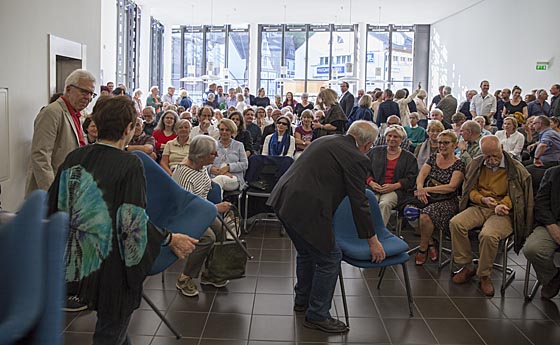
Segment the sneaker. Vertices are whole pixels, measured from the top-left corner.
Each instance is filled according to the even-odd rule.
[[[179,278],[176,283],[176,288],[184,295],[188,297],[192,297],[196,296],[200,293],[199,292],[196,285],[193,281],[191,277],[182,274]]]
[[[303,324],[307,328],[320,330],[324,332],[331,333],[346,333],[349,329],[347,325],[343,322],[339,320],[332,318],[320,321],[310,320],[309,321],[306,317]]]
[[[213,286],[217,288],[221,288],[226,286],[229,282],[229,280],[223,280],[219,281],[217,280],[213,280],[203,275],[201,278],[200,283],[203,285],[209,285]]]
[[[63,311],[70,312],[76,312],[83,311],[88,309],[88,306],[80,301],[78,297],[79,296],[68,296],[66,301],[66,305],[67,306],[63,307]]]

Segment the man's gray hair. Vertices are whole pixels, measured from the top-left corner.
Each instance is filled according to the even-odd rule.
[[[155,110],[156,109],[152,106],[146,106],[142,109],[144,110],[142,111],[149,110],[154,117],[156,115]]]
[[[478,123],[476,121],[472,120],[468,120],[463,123],[462,128],[470,130],[473,134],[477,134],[480,135],[482,130],[482,129]]]
[[[450,86],[445,86],[443,92],[446,96],[447,95],[451,94],[452,90]]]
[[[363,145],[369,142],[374,143],[378,135],[379,131],[376,125],[369,121],[362,120],[358,120],[353,122],[347,132],[347,134],[352,136],[356,141],[359,145]]]
[[[79,83],[80,80],[84,79],[93,82],[95,85],[96,81],[95,76],[90,72],[86,70],[81,69],[77,69],[72,72],[68,76],[65,81],[65,88],[71,85],[75,85]]]
[[[202,158],[212,154],[217,150],[217,141],[213,137],[204,135],[200,135],[193,138],[190,144],[188,157],[192,162],[196,163],[200,162]]]

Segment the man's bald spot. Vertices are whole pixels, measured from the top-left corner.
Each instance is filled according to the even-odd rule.
[[[481,149],[484,153],[491,152],[495,150],[501,150],[501,145],[499,139],[494,135],[486,135],[488,136],[483,136],[480,141],[480,147]]]

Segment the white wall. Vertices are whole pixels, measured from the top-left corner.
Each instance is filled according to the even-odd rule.
[[[560,11],[560,0],[536,0],[529,2],[521,0],[486,0],[466,10],[431,25],[430,64],[430,98],[437,93],[438,85],[450,85],[453,89],[453,94],[463,100],[466,89],[479,90],[480,80],[487,79],[490,83],[491,92],[497,89],[519,85],[525,94],[536,88],[549,88],[552,84],[560,82],[560,42],[556,28]],[[536,61],[550,61],[549,69],[545,71],[536,71]]]
[[[117,38],[117,9],[115,0],[100,0],[101,6],[100,29],[101,33],[100,72],[100,79],[97,86],[98,91],[100,85],[106,85],[108,81],[116,82],[116,70]]]
[[[0,198],[3,207],[8,210],[16,210],[24,199],[25,187],[29,164],[30,146],[33,130],[33,122],[41,107],[47,103],[49,98],[48,33],[73,41],[87,45],[87,69],[98,77],[100,66],[100,13],[101,7],[99,1],[73,0],[34,0],[6,1],[2,0],[0,4],[0,40],[0,87],[9,87],[9,121],[10,143],[9,149],[2,146],[1,150],[9,150],[11,167],[10,179],[2,183],[2,194]],[[0,126],[7,125],[3,122]]]

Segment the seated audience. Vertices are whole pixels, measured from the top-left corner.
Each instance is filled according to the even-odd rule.
[[[371,109],[372,103],[372,99],[370,95],[365,94],[360,98],[358,102],[358,106],[353,107],[348,116],[348,119],[346,124],[346,128],[349,128],[351,124],[355,121],[360,120],[364,120],[372,122],[373,120],[373,112]]]
[[[431,120],[428,125],[427,131],[428,137],[422,144],[416,147],[414,154],[417,160],[419,170],[427,162],[430,156],[438,152],[439,152],[438,145],[438,137],[440,133],[444,131],[444,127],[440,121],[436,120]]]
[[[164,147],[167,142],[176,138],[177,134],[175,126],[179,118],[176,112],[172,110],[166,110],[163,114],[157,126],[152,135],[156,142],[156,153],[160,153],[163,151]]]
[[[177,121],[175,128],[177,135],[175,139],[171,140],[165,145],[160,164],[165,171],[171,176],[177,165],[181,163],[188,155],[190,147],[190,140],[191,125],[189,121],[182,119]]]
[[[144,108],[142,112],[142,116],[144,120],[144,131],[148,136],[152,136],[155,129],[157,125],[155,109],[150,106],[148,106]]]
[[[491,278],[492,267],[497,254],[499,241],[504,239],[514,233],[515,252],[518,253],[525,238],[527,229],[532,226],[533,218],[533,195],[530,176],[521,163],[512,158],[501,149],[500,141],[496,136],[490,135],[482,138],[480,142],[482,155],[476,158],[469,164],[462,190],[462,195],[459,207],[460,213],[453,217],[449,224],[452,241],[453,262],[461,266],[461,270],[452,278],[454,283],[461,284],[468,282],[476,273],[480,280],[480,288],[485,296],[494,296],[494,288]],[[478,236],[480,252],[477,271],[475,270],[471,245],[468,235],[469,231],[482,227]]]
[[[86,116],[86,117],[82,125],[83,132],[86,136],[87,144],[92,144],[96,143],[98,134],[97,132],[97,128],[93,120],[92,116]]]
[[[216,140],[209,136],[199,136],[191,140],[191,147],[188,156],[183,163],[179,165],[173,174],[173,177],[176,182],[188,191],[201,197],[206,199],[208,194],[212,187],[211,180],[205,167],[213,162],[216,156],[217,145]],[[199,295],[199,290],[193,280],[199,277],[201,270],[217,239],[222,239],[224,236],[221,224],[219,220],[215,220],[212,225],[208,228],[200,238],[195,249],[188,257],[186,261],[182,272],[178,278],[176,283],[176,287],[184,296],[193,297]],[[217,288],[225,287],[229,282],[228,280],[220,281],[215,281],[208,278],[208,273],[206,270],[202,273],[200,284],[213,286]],[[216,205],[218,212],[223,213],[228,211],[231,205],[229,202],[221,202]]]
[[[410,151],[414,152],[417,146],[423,143],[426,137],[426,130],[418,124],[419,116],[417,112],[413,112],[409,114],[410,122],[410,126],[404,126],[410,146]]]
[[[452,128],[451,124],[444,120],[443,117],[443,113],[440,109],[436,108],[435,108],[431,110],[430,115],[430,119],[432,120],[436,120],[440,121],[446,130],[448,129],[452,129]]]
[[[473,120],[467,120],[461,127],[461,134],[463,141],[458,142],[458,147],[460,151],[459,157],[466,167],[473,159],[481,155],[480,147],[479,143],[481,138],[481,128],[479,124]]]
[[[248,160],[243,143],[232,139],[237,131],[237,127],[233,121],[229,119],[222,119],[218,125],[220,136],[217,148],[217,154],[212,165],[209,170],[213,182],[217,183],[221,187],[222,191],[231,191],[245,188],[244,174],[248,167]]]
[[[460,131],[462,124],[466,121],[466,117],[463,113],[457,112],[459,113],[455,113],[451,118],[452,124],[453,129],[457,135],[458,136],[460,136]]]
[[[281,109],[283,103],[280,95],[276,94],[275,96],[275,100],[274,105],[277,109]]]
[[[151,156],[154,160],[158,157],[154,154],[155,141],[153,137],[144,133],[144,122],[141,118],[137,118],[135,126],[134,133],[132,138],[126,147],[126,151],[141,151]]]
[[[193,128],[191,132],[191,137],[193,138],[199,135],[209,135],[218,140],[220,134],[218,130],[212,125],[213,113],[213,108],[206,106],[202,106],[198,112],[198,119],[199,125]]]
[[[434,230],[443,231],[447,230],[451,218],[459,212],[457,192],[464,178],[465,164],[453,154],[457,144],[457,137],[453,130],[445,130],[438,135],[439,152],[430,156],[428,160],[422,167],[416,179],[416,190],[414,194],[420,202],[416,203],[421,209],[419,224],[421,236],[419,248],[415,258],[416,265],[424,265],[428,255],[433,262],[438,260],[438,244],[432,237]]]
[[[224,118],[222,111],[219,109],[214,109],[213,117],[212,121],[212,125],[216,125],[222,118]]]
[[[293,157],[295,152],[295,141],[294,137],[290,134],[289,129],[291,126],[289,118],[286,116],[279,116],[276,122],[276,129],[274,133],[267,135],[264,141],[262,152],[263,155],[278,156],[288,156]]]
[[[192,126],[193,119],[192,114],[192,113],[188,111],[183,111],[180,115],[180,119],[184,119],[190,122]]]
[[[379,135],[374,144],[374,146],[383,146],[387,145],[386,138],[384,135],[384,130],[382,133],[380,130]],[[395,115],[391,115],[387,120],[386,126],[385,128],[392,125],[401,125],[399,117]],[[403,140],[400,145],[402,149],[409,151],[410,146],[410,142],[407,140]]]
[[[295,129],[294,134],[295,141],[296,147],[296,151],[294,157],[296,159],[301,155],[306,148],[310,145],[313,138],[313,131],[311,126],[313,121],[313,113],[311,109],[307,109],[302,112],[301,117],[301,124]]]
[[[274,122],[269,125],[266,125],[263,129],[262,137],[261,148],[263,147],[265,138],[276,131],[276,121],[281,114],[281,110],[279,109],[274,109],[271,114],[271,118]],[[291,131],[291,127],[290,125],[290,129]]]
[[[237,111],[241,112],[242,113],[245,109],[247,106],[247,104],[245,98],[242,93],[238,93],[236,96],[237,103],[236,106]]]
[[[293,93],[289,91],[286,93],[286,97],[283,103],[282,104],[282,108],[289,107],[287,106],[291,107],[291,110],[289,111],[293,112],[295,108],[298,103],[294,98]]]
[[[533,182],[533,190],[536,194],[538,190],[540,182],[546,170],[551,167],[559,165],[560,155],[560,134],[559,134],[550,128],[550,121],[547,115],[540,115],[532,122],[535,129],[539,134],[539,139],[534,150],[534,158],[531,165],[531,160],[524,162],[527,167],[527,169],[532,176]]]
[[[272,106],[269,106],[265,107],[265,115],[263,127],[274,123],[275,122],[272,118],[272,113],[275,108]],[[257,112],[258,114],[258,109]],[[260,124],[259,126],[261,126]]]
[[[492,133],[489,129],[490,125],[487,118],[483,116],[479,115],[473,119],[473,120],[478,123],[481,128],[481,135],[484,136],[488,135],[492,135]]]
[[[521,156],[525,140],[524,136],[519,132],[517,130],[517,120],[511,116],[507,117],[503,120],[503,130],[497,131],[495,135],[499,140],[502,146],[503,150],[516,160],[521,161]]]
[[[375,193],[385,225],[390,221],[391,210],[404,201],[407,196],[412,196],[418,171],[418,167],[416,159],[408,150],[404,150],[400,147],[401,143],[407,139],[406,133],[402,126],[398,125],[391,125],[386,128],[384,135],[388,144],[385,146],[375,146],[366,154],[371,161],[370,170],[370,175],[367,180],[367,184]]]
[[[550,126],[555,132],[560,133],[560,119],[557,117],[550,117]]]
[[[532,265],[535,270],[538,281],[542,284],[541,297],[545,299],[551,299],[558,295],[560,288],[560,268],[555,265],[554,261],[554,257],[560,246],[560,182],[560,167],[553,167],[546,171],[535,199],[535,222],[537,226],[527,239],[523,251],[527,259]]]
[[[254,112],[252,108],[248,108],[243,112],[243,116],[245,121],[246,130],[251,134],[252,141],[253,143],[252,148],[252,152],[256,153],[256,154],[260,153],[261,148],[262,136],[262,129],[258,125],[254,123],[255,118],[254,117]],[[262,119],[264,116],[264,108],[260,107],[261,108],[257,108],[257,114],[259,114],[259,109],[261,112],[260,114],[261,118],[261,123],[263,122]]]
[[[528,103],[527,108],[528,112],[528,116],[541,115],[549,115],[551,107],[549,103],[546,101],[548,98],[548,94],[546,90],[542,89],[538,91],[536,100],[532,102]]]
[[[241,142],[243,145],[248,158],[253,152],[253,140],[250,132],[246,130],[244,120],[244,118],[241,113],[236,111],[231,113],[229,117],[236,125],[237,133],[234,137],[235,140]],[[245,110],[252,110],[252,107]]]

